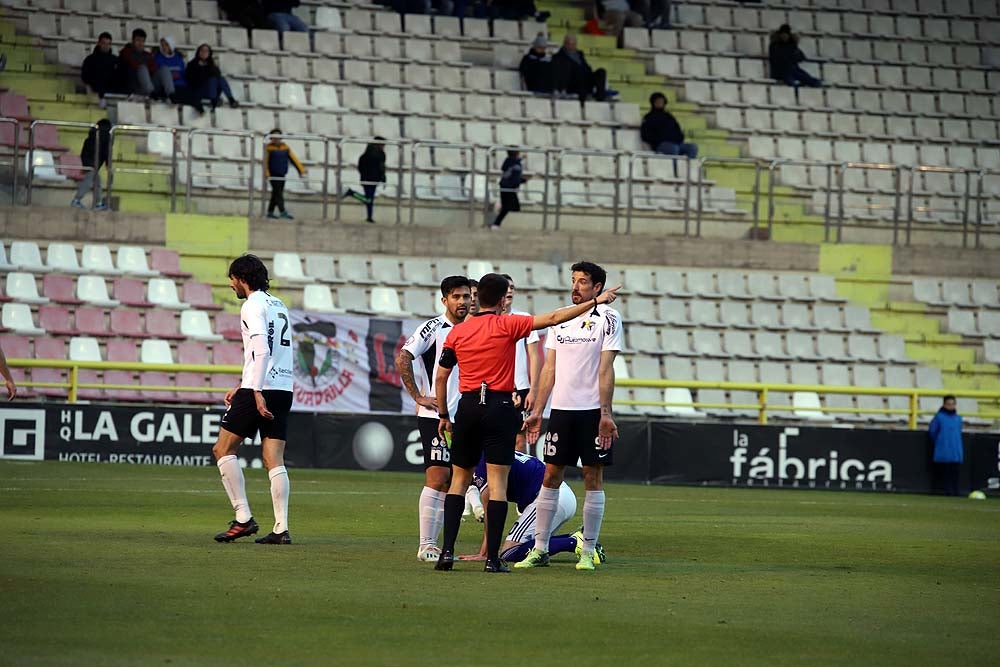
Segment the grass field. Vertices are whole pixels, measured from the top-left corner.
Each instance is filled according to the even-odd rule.
[[[213,543],[211,536],[226,526],[231,513],[216,470],[74,464],[0,462],[0,516],[4,530],[0,559],[0,664],[7,665],[515,665],[586,665],[993,664],[1000,652],[1000,506],[995,502],[899,495],[656,487],[610,484],[603,540],[610,562],[595,573],[578,573],[564,554],[548,569],[485,576],[479,563],[459,563],[450,575],[416,561],[416,500],[422,481],[412,474],[292,470],[291,547]],[[270,527],[271,510],[264,472],[247,471],[251,505],[265,533]],[[459,551],[476,551],[481,537],[479,524],[464,524]]]

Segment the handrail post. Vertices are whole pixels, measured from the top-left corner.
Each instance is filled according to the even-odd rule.
[[[701,233],[702,219],[704,203],[703,198],[704,170],[705,159],[698,164],[697,177],[697,186],[696,199],[697,203],[696,216],[696,237],[700,237]],[[685,236],[689,235],[688,234],[687,214],[685,217]],[[689,191],[686,191],[686,200],[688,199]],[[688,166],[690,167],[690,161]]]
[[[616,152],[614,159],[614,171],[615,175],[613,200],[612,204],[613,210],[613,231],[615,235],[619,234],[619,208],[621,196],[620,189],[620,180],[619,176],[621,172],[621,153]]]
[[[178,143],[177,128],[170,128],[171,142],[171,162],[170,185],[170,209],[171,213],[176,213],[177,181],[178,154],[177,153]],[[98,175],[95,173],[95,185],[97,180]]]
[[[20,124],[13,119],[10,119],[14,128],[14,140],[12,170],[12,181],[11,204],[16,206],[17,200],[17,196],[20,165],[20,139],[21,129]]]
[[[474,145],[468,148],[470,158],[469,181],[468,207],[467,209],[468,225],[470,229],[475,228],[475,217],[474,213],[475,207],[475,200],[476,164],[475,160],[476,154],[476,148]]]
[[[976,195],[975,201],[976,215],[976,221],[974,237],[975,243],[974,247],[978,250],[981,246],[981,231],[983,223],[983,204],[982,200],[983,180],[985,176],[983,169],[978,171]]]
[[[909,404],[908,427],[911,430],[917,430],[918,414],[918,397],[915,391],[909,394]]]
[[[691,174],[691,162],[690,158],[685,156],[686,167],[685,171],[686,175],[684,187],[684,222],[685,236],[689,236],[690,208],[690,196]],[[676,161],[674,161],[675,167],[676,165]]]
[[[626,206],[626,234],[631,234],[633,211],[633,206],[634,192],[633,185],[634,165],[636,157],[634,154],[629,154],[628,161],[628,172]]]
[[[557,178],[555,186],[556,190],[555,218],[554,231],[559,231],[560,227],[562,203],[563,159],[563,149],[559,149],[556,155],[557,167],[556,174]]]
[[[913,198],[915,175],[915,169],[909,166],[909,182],[908,211],[906,223],[906,246],[910,245],[913,216]]]
[[[329,171],[328,166],[330,163],[330,137],[323,136],[323,143],[324,153],[322,186],[323,192],[323,197],[321,211],[321,217],[324,223],[328,221],[329,205]],[[338,191],[337,199],[340,193]]]
[[[770,161],[769,170],[768,195],[767,229],[767,233],[769,240],[773,233],[773,224],[775,212],[774,191],[777,168],[784,162],[780,159]],[[757,217],[755,214],[753,224],[753,232],[756,237],[759,226]],[[828,217],[825,226],[828,234]]]
[[[411,153],[410,170],[409,219],[409,224],[413,226],[415,218],[415,202],[416,196],[415,192],[416,184],[415,180],[417,167],[416,163],[417,151],[422,142],[417,141],[410,144]]]
[[[77,403],[78,387],[78,381],[79,365],[73,365],[70,369],[69,376],[70,388],[69,386],[68,402],[73,403]]]
[[[544,149],[545,175],[543,182],[543,196],[542,209],[543,213],[542,224],[542,230],[547,232],[549,196],[548,198],[550,183],[550,155],[551,149]]]
[[[831,217],[833,181],[833,163],[826,163],[825,167],[826,179],[825,203],[824,218],[824,241],[829,243],[831,228]]]
[[[482,212],[482,220],[484,228],[489,220],[489,213],[491,208],[490,189],[489,181],[490,173],[490,167],[498,147],[487,147],[484,164],[484,200]]]
[[[837,183],[839,211],[837,229],[836,242],[841,243],[843,238],[844,214],[844,179],[846,171],[846,163],[842,163],[837,166]]]
[[[397,141],[396,145],[399,161],[399,170],[397,174],[397,190],[395,199],[396,217],[395,224],[398,226],[402,224],[402,201],[403,165],[403,159],[405,150],[403,141]],[[409,168],[413,169],[415,168],[412,164]],[[338,197],[340,192],[338,190]]]
[[[962,248],[968,248],[968,240],[969,208],[970,186],[971,182],[969,170],[963,168],[963,173],[965,184],[963,199],[962,226]]]
[[[336,147],[337,149],[336,190],[335,205],[335,221],[341,221],[341,195],[344,191],[342,181],[342,150],[343,138],[338,138]]]
[[[185,213],[191,213],[192,205],[192,198],[193,180],[192,171],[193,167],[192,144],[192,134],[194,130],[190,130],[187,134],[187,148],[185,160],[187,166],[185,184]]]
[[[763,387],[759,391],[758,395],[759,399],[759,409],[758,422],[763,425],[768,424],[767,407],[768,391],[767,387]]]
[[[894,200],[893,223],[893,240],[892,244],[895,248],[898,242],[899,220],[901,211],[900,210],[902,198],[902,173],[901,169],[898,165],[893,167],[894,187]]]
[[[248,205],[248,217],[252,217],[253,213],[255,194],[255,188],[254,184],[255,176],[256,160],[251,159],[249,162],[249,170],[247,175],[248,197],[247,201]],[[247,148],[250,155],[254,155],[256,150],[256,132],[248,132],[249,144]],[[244,136],[241,133],[240,138]]]
[[[27,156],[27,176],[26,199],[26,205],[31,206],[32,202],[34,171],[35,130],[37,120],[29,125],[29,146]],[[15,170],[19,169],[19,165],[14,165]]]
[[[759,214],[760,192],[761,166],[761,162],[757,159],[754,164],[755,175],[753,190],[752,216],[755,222],[755,227]]]

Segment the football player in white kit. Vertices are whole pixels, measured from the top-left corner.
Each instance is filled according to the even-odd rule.
[[[538,440],[543,407],[552,393],[551,412],[545,444],[546,471],[537,501],[535,545],[524,560],[516,564],[517,569],[548,565],[552,519],[556,511],[560,485],[563,480],[565,466],[581,461],[586,492],[583,510],[583,544],[576,570],[595,570],[595,550],[604,513],[603,467],[613,463],[613,443],[619,434],[611,410],[614,387],[614,359],[622,347],[622,320],[619,313],[605,304],[594,307],[576,318],[551,329],[546,339],[547,357],[540,377],[535,410],[525,423],[528,443],[533,444]],[[604,290],[607,272],[598,265],[588,262],[578,262],[572,266],[572,302],[577,305],[592,300]]]
[[[216,535],[215,541],[228,542],[257,533],[260,528],[251,513],[246,493],[243,472],[236,454],[244,439],[253,437],[260,431],[263,461],[269,475],[275,522],[272,532],[255,542],[265,544],[291,544],[288,522],[289,481],[283,458],[288,420],[293,394],[293,351],[288,312],[281,300],[268,294],[269,283],[267,269],[259,258],[248,254],[235,259],[230,266],[228,275],[236,297],[246,300],[241,309],[241,327],[244,349],[244,367],[240,383],[226,394],[224,401],[228,409],[222,419],[218,439],[213,450],[225,489],[236,515],[228,530]]]
[[[472,299],[469,279],[464,276],[449,276],[441,282],[441,300],[446,312],[420,324],[401,349],[396,358],[396,366],[403,384],[417,405],[418,426],[423,447],[425,475],[425,484],[418,500],[418,512],[420,536],[417,558],[422,561],[435,562],[441,554],[436,542],[443,522],[445,496],[450,482],[451,460],[448,444],[439,439],[438,430],[439,421],[437,400],[433,390],[433,380],[445,339],[455,326],[466,318]],[[450,379],[448,413],[455,414],[458,408],[458,372],[453,372]]]

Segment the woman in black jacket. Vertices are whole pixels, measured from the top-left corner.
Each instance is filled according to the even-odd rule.
[[[810,87],[822,87],[822,81],[814,77],[800,67],[800,63],[805,61],[806,57],[798,45],[798,36],[792,32],[788,24],[783,24],[770,37],[769,57],[770,71],[771,78],[785,83],[790,86],[804,85]]]
[[[374,196],[378,185],[386,182],[386,157],[383,146],[384,138],[376,135],[374,142],[367,145],[366,149],[359,159],[358,166],[359,175],[364,192],[364,196],[349,188],[343,195],[352,197],[365,204],[367,212],[366,222],[373,223]]]
[[[200,107],[201,100],[210,99],[214,109],[220,104],[222,94],[226,96],[231,107],[237,107],[238,103],[235,99],[228,83],[214,60],[212,49],[208,44],[201,44],[198,48],[194,58],[190,61],[185,70],[185,79],[196,107]]]

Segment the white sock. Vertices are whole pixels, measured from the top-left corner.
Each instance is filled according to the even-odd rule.
[[[583,509],[584,529],[584,544],[581,549],[583,553],[593,554],[598,538],[604,514],[605,504],[605,494],[604,490],[594,491],[587,490]]]
[[[552,529],[552,522],[558,506],[559,488],[550,488],[542,486],[535,501],[536,511],[535,539],[534,548],[547,553],[549,549],[549,541]]]
[[[418,513],[420,533],[420,547],[423,548],[437,545],[437,540],[443,520],[444,508],[444,498],[446,494],[424,486],[419,497],[418,508]]]
[[[474,485],[470,485],[466,493],[466,499],[467,505],[471,508],[473,512],[478,514],[478,511],[482,511],[484,507],[481,498],[481,494],[478,488]]]
[[[273,532],[279,534],[288,530],[288,504],[290,492],[290,485],[288,475],[285,466],[278,466],[273,468],[268,472],[275,520]]]
[[[252,517],[245,489],[245,484],[243,472],[236,455],[230,455],[220,458],[217,462],[224,488],[236,513],[236,521],[244,523]]]

